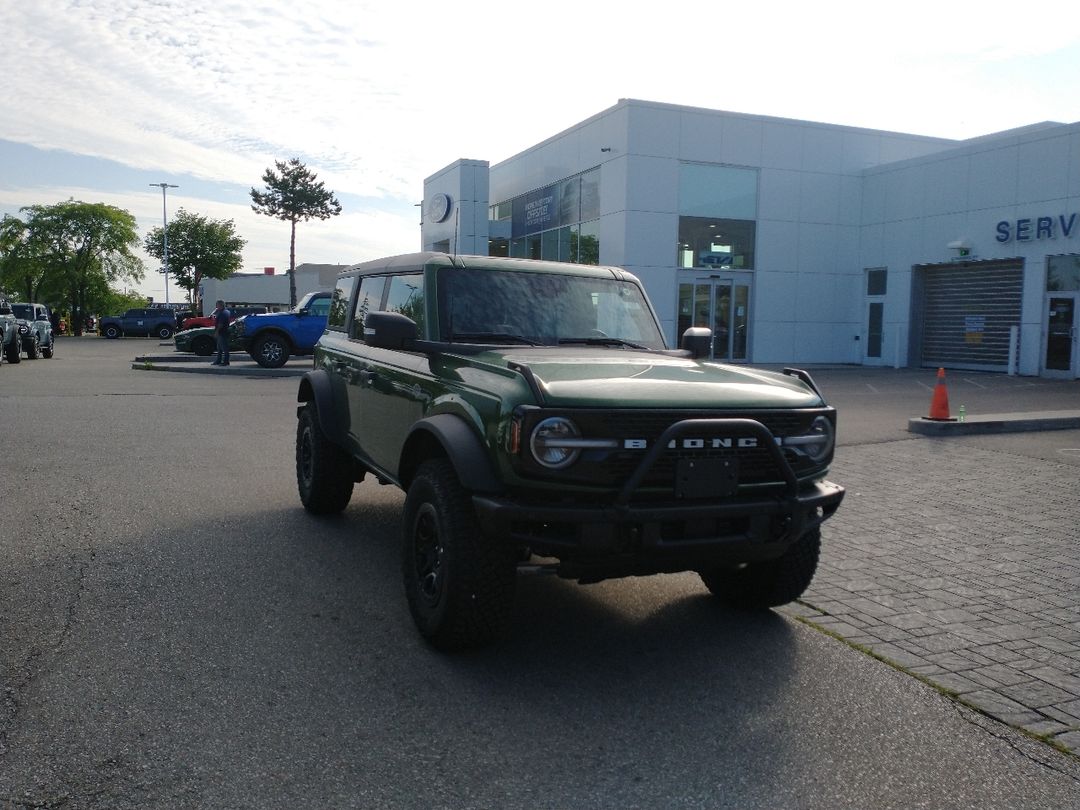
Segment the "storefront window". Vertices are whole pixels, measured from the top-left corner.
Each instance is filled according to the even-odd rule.
[[[600,261],[599,256],[599,221],[582,223],[573,236],[577,238],[572,243],[571,249],[572,261],[583,264],[598,265]]]
[[[507,240],[489,240],[489,255],[509,255],[513,257],[593,264],[599,264],[599,245],[600,177],[598,168],[489,207],[490,220],[511,220],[511,238]]]
[[[866,294],[869,296],[876,296],[885,295],[887,290],[887,268],[872,268],[866,270],[867,287]]]
[[[581,174],[581,186],[580,221],[586,221],[600,218],[600,173],[598,168]]]
[[[1046,291],[1051,292],[1080,291],[1080,255],[1060,255],[1058,256],[1049,256],[1047,260],[1048,266]]]
[[[680,167],[678,251],[676,265],[683,268],[706,268],[753,269],[756,234],[757,170],[705,164],[684,164]]]

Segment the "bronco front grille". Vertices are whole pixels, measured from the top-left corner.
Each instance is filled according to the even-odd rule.
[[[570,467],[555,471],[542,468],[525,451],[519,461],[521,471],[525,476],[609,488],[622,486],[636,470],[648,449],[671,424],[690,419],[749,419],[761,422],[776,438],[807,434],[815,417],[835,413],[831,408],[814,408],[731,412],[631,410],[603,411],[544,409],[525,415],[522,432],[527,437],[539,419],[561,415],[574,421],[584,438],[614,440],[615,447],[584,450],[577,462]],[[676,446],[662,453],[643,480],[642,487],[669,491],[673,484],[679,459],[736,458],[739,485],[780,484],[784,477],[766,446],[740,447],[738,441],[723,442],[732,446],[717,446],[713,439],[730,439],[734,436],[718,421],[717,427],[694,432],[694,438],[702,441],[676,442]],[[792,448],[783,448],[783,455],[798,478],[811,475],[827,465],[813,462]]]

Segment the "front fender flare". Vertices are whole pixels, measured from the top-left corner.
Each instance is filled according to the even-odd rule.
[[[503,486],[494,472],[489,456],[474,429],[463,419],[453,414],[443,413],[424,418],[414,424],[406,441],[399,472],[402,487],[407,489],[419,464],[428,454],[410,450],[434,441],[442,447],[452,464],[462,486],[474,492],[496,493],[503,490]]]

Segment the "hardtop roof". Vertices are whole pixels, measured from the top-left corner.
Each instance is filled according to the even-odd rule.
[[[341,275],[372,275],[408,271],[418,272],[431,267],[456,267],[464,269],[547,273],[612,278],[637,281],[634,275],[615,266],[577,264],[562,262],[504,257],[469,255],[452,256],[446,253],[430,251],[382,258],[353,265],[342,271]]]

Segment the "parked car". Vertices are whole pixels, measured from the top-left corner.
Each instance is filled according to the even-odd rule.
[[[524,563],[582,583],[658,573],[694,572],[721,602],[744,609],[762,609],[794,601],[809,586],[817,568],[822,525],[840,506],[845,489],[826,480],[835,445],[836,414],[805,370],[776,372],[710,362],[710,329],[686,329],[681,350],[667,349],[658,319],[638,279],[620,268],[503,258],[425,253],[358,264],[339,276],[326,331],[316,345],[313,367],[299,382],[295,464],[300,503],[313,514],[341,512],[367,473],[406,492],[402,513],[401,570],[409,609],[422,636],[442,650],[497,640],[511,625],[517,566]]]
[[[114,339],[123,336],[155,336],[161,339],[168,339],[176,330],[175,315],[173,309],[162,307],[130,309],[124,314],[117,316],[105,316],[100,319],[99,332],[105,338]]]
[[[292,355],[307,355],[313,352],[315,344],[325,329],[332,293],[327,291],[310,292],[302,298],[295,309],[282,313],[271,313],[250,315],[238,321],[241,347],[261,366],[267,368],[278,368],[284,365]]]
[[[10,305],[16,318],[22,341],[22,348],[28,359],[35,359],[40,355],[46,358],[53,358],[55,349],[53,329],[49,310],[45,305],[37,303],[14,303]]]
[[[199,356],[210,356],[216,352],[216,339],[214,327],[210,326],[202,326],[177,332],[173,337],[176,351],[193,353]],[[238,325],[240,318],[230,323],[229,332],[229,343],[230,351],[241,351]]]
[[[214,315],[198,316],[191,314],[178,321],[180,329],[184,330],[191,329],[198,327],[212,327],[214,324]],[[230,323],[238,318],[254,314],[262,314],[268,312],[267,307],[263,306],[243,306],[239,307],[228,307],[231,316]]]
[[[17,321],[7,298],[0,294],[0,364],[5,357],[10,363],[21,363],[22,343]]]

